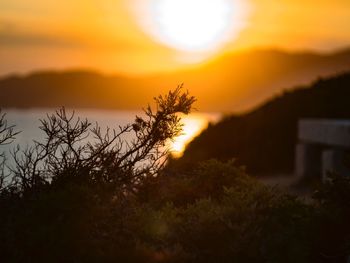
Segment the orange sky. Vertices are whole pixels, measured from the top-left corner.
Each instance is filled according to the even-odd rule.
[[[192,54],[186,54],[158,42],[143,30],[139,22],[140,13],[133,12],[133,8],[148,0],[77,0],[73,1],[63,0],[0,0],[0,75],[16,72],[26,72],[41,69],[54,69],[87,68],[97,69],[104,72],[140,74],[175,69],[187,65],[183,58]],[[350,42],[350,0],[279,0],[251,0],[246,2],[250,7],[250,12],[246,20],[246,25],[237,36],[232,36],[222,48],[212,53],[211,57],[237,50],[255,47],[274,47],[292,50],[302,50],[307,49],[327,51],[348,46]]]

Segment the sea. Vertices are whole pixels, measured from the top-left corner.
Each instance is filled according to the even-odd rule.
[[[4,152],[11,165],[11,152],[15,147],[20,146],[22,150],[32,145],[33,141],[41,141],[45,140],[46,136],[42,130],[40,130],[41,122],[40,120],[47,119],[48,114],[49,115],[55,114],[56,109],[29,109],[25,110],[19,109],[3,109],[0,113],[5,114],[5,118],[9,126],[14,126],[14,131],[20,132],[16,136],[15,140],[10,144],[0,146],[0,153]],[[74,113],[75,118],[79,118],[82,120],[86,119],[94,126],[97,122],[103,132],[107,130],[107,128],[117,130],[121,127],[134,122],[136,116],[145,116],[142,111],[101,110],[95,110],[77,109],[79,110],[66,109],[67,115]],[[187,144],[211,123],[217,122],[220,118],[221,114],[213,112],[195,112],[188,115],[181,116],[182,119],[183,129],[182,135],[177,138],[172,142],[174,154],[176,156],[181,156]],[[131,140],[131,137],[126,137],[125,140]]]

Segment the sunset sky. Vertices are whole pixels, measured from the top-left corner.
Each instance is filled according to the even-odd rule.
[[[270,47],[291,50],[306,50],[329,51],[350,46],[350,0],[280,0],[226,0],[221,1],[221,8],[211,8],[211,1],[190,0],[186,3],[193,2],[190,10],[185,10],[185,6],[171,6],[171,0],[145,0],[77,0],[73,1],[63,0],[1,0],[0,5],[0,75],[19,72],[24,73],[36,70],[49,69],[87,68],[109,73],[123,73],[140,74],[177,69],[191,64],[206,61],[219,55],[244,49]],[[193,21],[197,21],[203,29],[203,43],[190,39],[191,31],[185,32],[192,24],[185,19],[192,19],[193,12]],[[177,33],[183,34],[189,42],[182,43]],[[212,11],[209,16],[200,12],[206,8]],[[178,0],[178,4],[187,2]],[[169,15],[169,9],[174,12]],[[165,2],[170,2],[167,7]],[[202,13],[202,17],[196,16]],[[182,27],[182,22],[186,24]]]

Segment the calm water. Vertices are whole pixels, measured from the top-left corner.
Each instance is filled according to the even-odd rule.
[[[54,113],[54,109],[47,109],[15,110],[12,109],[8,110],[4,110],[9,125],[16,125],[15,130],[22,132],[16,136],[16,140],[10,145],[0,146],[0,152],[5,152],[8,154],[10,149],[11,149],[18,144],[23,147],[30,145],[33,140],[37,140],[41,141],[45,135],[38,127],[40,126],[40,119],[46,118],[46,114],[50,114]],[[106,129],[108,127],[118,129],[119,125],[123,126],[129,123],[132,123],[136,115],[143,116],[141,111],[119,111],[97,110],[75,110],[75,116],[80,116],[82,120],[86,118],[92,123],[98,122],[102,129]],[[216,122],[221,115],[217,113],[199,113],[199,112],[183,117],[184,130],[183,135],[176,139],[173,145],[173,150],[176,155],[180,155],[184,149],[185,145],[203,130],[206,128],[209,122]],[[67,110],[68,114],[72,112],[71,110]]]

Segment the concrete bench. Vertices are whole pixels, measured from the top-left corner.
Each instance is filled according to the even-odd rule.
[[[312,177],[321,176],[323,180],[326,180],[329,172],[334,172],[344,176],[346,175],[350,176],[350,170],[345,163],[346,156],[350,149],[350,120],[309,119],[301,119],[298,124],[298,143],[296,147],[295,165],[297,177]]]

